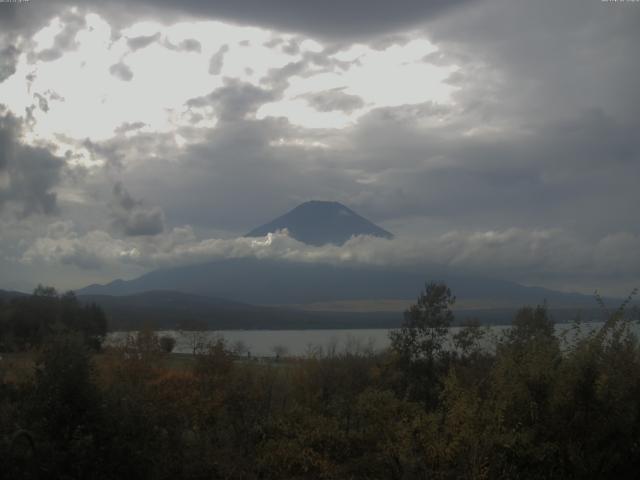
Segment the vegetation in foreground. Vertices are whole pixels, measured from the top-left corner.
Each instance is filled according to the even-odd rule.
[[[33,339],[11,337],[12,345],[37,350],[37,363],[32,375],[16,376],[0,362],[0,474],[5,478],[301,479],[544,478],[636,478],[640,467],[640,346],[630,327],[638,314],[625,312],[626,303],[610,315],[597,331],[558,339],[545,306],[520,309],[511,329],[495,340],[495,349],[481,348],[486,330],[471,324],[454,337],[455,349],[445,348],[446,332],[452,320],[453,295],[445,285],[431,283],[405,315],[404,327],[392,336],[392,347],[381,355],[354,346],[341,352],[316,352],[303,359],[289,359],[284,366],[239,362],[221,340],[195,352],[194,361],[176,368],[166,362],[168,348],[151,332],[142,332],[120,348],[106,349],[96,357],[96,329],[65,318],[58,295],[48,295],[55,322],[42,322]],[[4,329],[10,316],[5,305],[0,321]],[[86,318],[100,319],[99,312]]]

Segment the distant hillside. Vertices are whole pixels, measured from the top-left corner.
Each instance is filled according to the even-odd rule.
[[[155,329],[210,330],[271,329],[293,329],[298,330],[315,329],[397,328],[401,325],[405,306],[393,311],[339,311],[307,310],[292,308],[258,306],[172,291],[152,291],[122,296],[96,295],[79,295],[80,302],[95,303],[101,307],[107,316],[109,331],[136,330],[148,325]],[[461,324],[466,320],[475,319],[485,324],[509,324],[518,306],[489,308],[454,308],[456,324]],[[593,306],[579,307],[551,308],[550,312],[557,322],[571,321],[579,310],[584,314],[583,320],[601,320],[600,312]]]
[[[322,302],[387,299],[405,299],[413,302],[427,281],[446,281],[460,301],[469,304],[478,303],[503,307],[539,304],[546,300],[551,307],[592,307],[596,304],[591,296],[559,292],[537,287],[526,287],[513,282],[486,278],[450,274],[436,267],[405,270],[395,268],[343,266],[291,262],[250,258],[239,258],[154,271],[129,281],[118,280],[106,285],[93,285],[77,291],[81,294],[128,295],[154,290],[171,290],[232,300],[257,305],[297,305]]]
[[[21,292],[14,291],[0,290],[0,300],[6,301],[14,298],[21,297],[29,295],[28,294]]]
[[[80,302],[95,303],[103,309],[108,319],[108,330],[136,330],[148,324],[156,329],[215,330],[244,329],[305,329],[368,328],[389,328],[398,326],[402,318],[400,312],[361,313],[323,312],[310,312],[281,308],[256,306],[214,298],[171,291],[151,291],[125,296],[93,295],[79,295]]]
[[[261,329],[322,329],[363,328],[396,328],[402,323],[402,313],[416,298],[403,301],[341,302],[316,303],[307,305],[277,306],[261,306],[206,296],[167,290],[154,290],[125,295],[81,294],[77,296],[82,303],[95,303],[101,307],[107,316],[109,330],[137,330],[146,325],[159,329],[210,330]],[[460,300],[454,309],[457,324],[473,318],[487,324],[509,324],[517,308],[523,304],[495,304]],[[584,320],[601,320],[601,314],[592,301],[568,307],[558,306],[559,302],[551,303],[551,313],[557,322],[570,321],[580,310]],[[0,290],[0,302],[29,295],[21,292],[11,292]],[[129,283],[121,281],[116,283],[121,289]]]
[[[287,229],[292,237],[304,243],[317,246],[327,244],[343,244],[353,236],[360,235],[367,235],[386,238],[393,238],[392,234],[359,215],[347,207],[337,202],[317,201],[309,201],[298,206],[287,213],[251,231],[244,236],[251,237],[263,236],[280,230]]]

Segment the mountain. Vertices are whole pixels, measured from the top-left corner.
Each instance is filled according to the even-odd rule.
[[[128,281],[119,279],[105,285],[92,285],[77,291],[82,296],[111,296],[96,302],[121,313],[143,308],[139,302],[147,302],[144,312],[158,312],[156,318],[174,317],[184,311],[208,321],[215,317],[229,328],[280,328],[292,321],[314,324],[339,326],[338,317],[346,322],[359,321],[358,313],[372,320],[376,314],[397,315],[416,299],[427,281],[445,281],[458,298],[457,309],[490,322],[509,320],[514,310],[524,305],[536,305],[546,301],[551,309],[561,310],[564,319],[578,310],[593,310],[596,304],[591,296],[559,292],[537,287],[529,287],[508,281],[453,273],[440,266],[418,266],[407,268],[323,264],[252,258],[238,258],[157,270]],[[284,215],[249,232],[246,236],[261,236],[286,228],[292,237],[311,245],[342,244],[354,235],[372,235],[392,239],[392,234],[383,230],[338,202],[309,201],[300,205]],[[149,292],[172,291],[172,297],[156,296],[148,301]],[[126,300],[118,300],[117,296],[129,296]],[[134,296],[147,295],[141,299]]]
[[[301,307],[314,303],[366,301],[388,299],[414,301],[427,281],[445,281],[457,297],[459,306],[470,309],[515,308],[525,305],[534,305],[547,301],[551,307],[591,308],[596,304],[591,296],[559,292],[536,287],[528,287],[512,282],[488,278],[453,274],[439,267],[429,267],[406,269],[365,266],[344,266],[305,263],[249,258],[239,258],[153,271],[130,281],[117,280],[106,285],[94,285],[78,290],[79,294],[129,295],[154,290],[179,290],[185,293],[222,298],[255,305],[269,305],[273,306],[294,305]]]
[[[257,237],[266,235],[280,230],[287,229],[292,237],[301,242],[311,245],[319,246],[326,244],[333,244],[342,245],[354,235],[367,235],[386,238],[393,238],[392,234],[359,215],[347,207],[337,202],[321,201],[310,201],[302,204],[285,214],[247,233],[245,237]]]

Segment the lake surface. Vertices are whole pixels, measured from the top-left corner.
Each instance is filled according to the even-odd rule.
[[[238,330],[187,332],[170,330],[155,332],[160,336],[170,336],[176,339],[175,353],[192,353],[195,344],[213,342],[222,337],[230,348],[242,346],[241,354],[262,357],[276,356],[277,351],[280,355],[305,356],[320,349],[324,352],[331,350],[339,353],[347,350],[352,351],[370,349],[378,352],[390,346],[389,329],[341,329],[335,330],[325,329],[323,330]],[[489,347],[510,326],[490,326],[484,340],[485,347]],[[124,341],[131,332],[110,332],[107,337],[107,344],[114,345]],[[572,324],[555,324],[558,335],[565,333],[571,337]],[[581,329],[582,334],[599,327],[602,323],[583,323]],[[450,339],[461,327],[451,327],[449,334]],[[632,326],[636,334],[640,333],[640,328],[637,323]]]
[[[320,330],[235,330],[192,332],[184,332],[172,330],[156,332],[158,336],[170,336],[176,339],[175,353],[192,353],[194,344],[199,343],[215,342],[218,338],[222,337],[231,349],[241,342],[249,353],[253,356],[266,357],[276,355],[276,349],[283,354],[294,356],[303,356],[319,348],[324,350],[332,348],[339,352],[349,348],[370,348],[377,352],[389,346],[389,329],[356,329],[334,330],[322,329]],[[113,345],[122,342],[130,332],[110,332],[107,337],[107,344]]]

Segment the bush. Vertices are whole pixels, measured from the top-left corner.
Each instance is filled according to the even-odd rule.
[[[163,336],[159,338],[159,343],[161,350],[167,353],[171,353],[174,349],[176,344],[176,339],[170,336]]]

